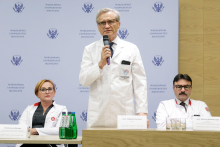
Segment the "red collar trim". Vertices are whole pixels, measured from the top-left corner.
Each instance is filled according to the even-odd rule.
[[[33,105],[35,106],[39,106],[41,102],[38,102]]]
[[[176,98],[175,100],[175,101],[178,106],[177,100],[176,102]]]
[[[189,98],[189,104],[191,107],[191,100]],[[176,102],[176,98],[175,100],[175,101],[178,106],[177,100]]]

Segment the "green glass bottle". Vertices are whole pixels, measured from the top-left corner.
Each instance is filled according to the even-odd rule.
[[[75,114],[75,112],[72,112],[73,126],[73,139],[76,139],[78,134],[77,125]]]
[[[66,117],[66,112],[62,112],[62,115],[59,129],[59,138],[61,139],[65,139],[65,131]]]
[[[66,121],[65,134],[65,138],[68,139],[72,139],[73,137],[73,129],[72,118],[71,114],[73,113],[69,112],[68,113],[67,120]]]

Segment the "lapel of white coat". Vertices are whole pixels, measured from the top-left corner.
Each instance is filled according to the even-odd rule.
[[[30,117],[29,115],[30,118],[29,119],[29,124],[32,128],[32,124],[33,116],[38,106],[37,104],[36,106],[34,105],[28,110],[30,111],[26,113],[29,113]]]
[[[101,58],[102,47],[104,47],[103,39],[102,38],[97,42],[96,49],[97,47],[100,54],[100,60]]]
[[[124,47],[123,41],[122,40],[118,38],[119,41],[118,42],[116,49],[115,48],[114,53],[112,58],[113,60],[116,56],[117,58],[117,55],[119,55]]]
[[[188,118],[192,118],[194,114],[192,104],[190,105],[189,103],[187,111],[188,115]],[[191,103],[191,102],[190,101],[190,103]]]
[[[51,115],[55,110],[56,105],[54,101],[53,104],[54,105],[49,111],[46,116],[45,122],[46,121],[49,119],[51,119]]]

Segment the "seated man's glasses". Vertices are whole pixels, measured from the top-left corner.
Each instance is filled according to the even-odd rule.
[[[183,87],[187,92],[191,87],[191,85],[183,85],[185,86],[179,85],[174,85],[174,87],[178,90],[182,90]]]
[[[105,27],[107,25],[105,24],[112,25],[117,21],[114,19],[110,20],[109,20],[105,22],[106,21],[100,22],[97,24],[101,27]]]
[[[49,93],[53,92],[54,89],[50,87],[48,89],[44,88],[40,89],[41,93],[46,93],[47,89]]]

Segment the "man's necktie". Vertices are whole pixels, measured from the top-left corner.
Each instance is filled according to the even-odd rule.
[[[111,59],[112,57],[114,52],[113,51],[112,46],[114,43],[115,42],[110,42],[109,44],[109,48],[111,51]]]
[[[187,110],[185,106],[185,104],[186,103],[182,102],[179,104],[184,107],[186,112],[187,112]]]

